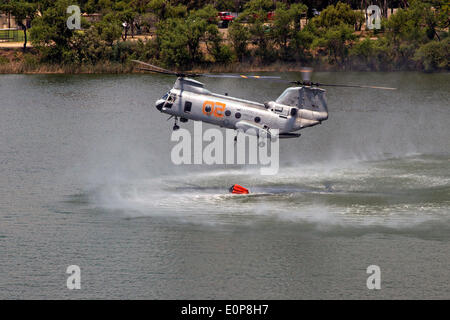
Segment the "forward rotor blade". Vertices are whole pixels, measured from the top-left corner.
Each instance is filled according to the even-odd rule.
[[[173,75],[172,73],[162,72],[164,71],[159,71],[147,68],[137,68],[140,70],[152,72],[162,74],[169,75]]]
[[[147,63],[137,60],[131,60],[132,62],[143,65],[148,68],[138,68],[141,70],[158,73],[163,74],[174,75],[182,77],[198,77],[200,76],[214,78],[232,78],[253,79],[280,79],[280,77],[272,76],[249,76],[245,75],[213,74],[208,74],[186,73],[180,73],[166,69]]]
[[[143,70],[160,73],[164,74],[177,75],[179,73],[169,70],[147,63],[137,60],[132,60],[130,61],[146,66],[151,68],[149,69],[143,69]]]

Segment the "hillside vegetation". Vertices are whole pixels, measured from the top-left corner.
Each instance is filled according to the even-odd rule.
[[[380,29],[364,30],[366,1],[336,1],[287,1],[275,3],[271,0],[232,1],[228,0],[209,1],[205,0],[83,0],[41,0],[35,1],[13,0],[0,0],[0,11],[31,21],[31,28],[27,30],[25,23],[21,23],[28,40],[32,42],[32,47],[11,53],[0,51],[0,72],[130,72],[134,69],[130,60],[138,59],[169,68],[183,70],[202,69],[220,71],[270,70],[272,65],[282,69],[295,69],[301,65],[310,65],[323,70],[370,70],[385,71],[404,70],[449,71],[449,5],[447,0],[423,1],[379,1],[383,16]],[[82,30],[70,30],[66,23],[69,15],[66,8],[77,3],[86,14],[97,13],[98,20],[82,18]],[[239,12],[239,16],[225,29],[219,29],[217,14],[222,10]],[[392,14],[389,7],[400,7]],[[313,9],[320,10],[320,15],[314,14]],[[129,28],[122,27],[125,21]]]

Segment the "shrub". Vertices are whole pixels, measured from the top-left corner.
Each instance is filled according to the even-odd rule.
[[[9,59],[5,58],[7,57],[1,56],[0,57],[0,65],[5,65],[9,63]]]
[[[439,70],[449,70],[450,50],[450,42],[449,37],[441,41],[432,41],[428,43],[421,46],[416,52],[414,56],[414,60],[420,63],[425,71],[429,72]]]

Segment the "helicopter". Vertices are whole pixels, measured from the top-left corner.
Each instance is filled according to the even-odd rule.
[[[141,65],[140,70],[156,73],[176,76],[177,78],[172,88],[156,101],[155,106],[161,112],[170,115],[169,121],[173,117],[175,121],[173,131],[180,129],[178,122],[185,123],[189,120],[205,122],[214,125],[258,136],[263,136],[271,139],[299,138],[301,134],[297,132],[302,129],[315,126],[320,124],[328,119],[328,109],[326,95],[326,90],[319,87],[325,86],[395,90],[394,88],[358,85],[348,85],[315,83],[311,81],[312,68],[301,68],[302,81],[290,81],[273,76],[255,76],[224,74],[190,73],[183,73],[170,70],[137,60],[132,61]],[[230,78],[265,80],[287,83],[295,86],[288,87],[276,100],[262,103],[214,93],[205,88],[204,84],[192,78],[197,77]]]

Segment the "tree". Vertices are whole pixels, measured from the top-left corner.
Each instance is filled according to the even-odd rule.
[[[109,13],[104,16],[101,21],[95,24],[95,27],[100,38],[105,41],[108,45],[112,46],[114,42],[119,39],[122,33],[121,20],[113,13]]]
[[[303,62],[306,62],[311,56],[309,50],[315,38],[315,36],[308,28],[304,28],[304,29],[299,31],[295,33],[293,40],[292,38],[291,46],[295,51],[298,59]]]
[[[420,47],[416,52],[414,56],[414,60],[420,63],[423,67],[425,71],[429,72],[439,70],[450,70],[450,64],[449,66],[450,56],[450,38],[446,38],[445,40],[441,41],[432,41]]]
[[[177,18],[169,18],[159,22],[157,30],[157,39],[161,61],[165,66],[170,67],[183,68],[191,63],[188,47],[188,41],[187,32],[188,27],[184,20]]]
[[[30,30],[30,34],[33,45],[40,50],[43,55],[43,58],[53,62],[62,62],[66,53],[69,49],[69,45],[74,32],[74,31],[67,28],[67,20],[69,16],[66,11],[69,6],[74,4],[72,0],[56,0],[53,5],[48,7],[42,14],[42,16],[37,16],[33,21],[33,26]]]
[[[160,57],[163,63],[167,66],[174,66],[178,68],[184,68],[190,66],[194,63],[203,61],[203,56],[200,50],[200,42],[206,39],[207,32],[213,32],[214,28],[217,29],[216,22],[217,11],[209,5],[199,10],[191,10],[186,18],[168,18],[159,22],[157,29],[157,42],[160,49]]]
[[[22,0],[17,1],[12,1],[8,3],[4,3],[0,2],[0,11],[7,12],[15,17],[17,23],[22,29],[24,33],[24,40],[23,51],[26,52],[28,38],[27,37],[27,24],[23,21],[28,19],[33,20],[36,14],[36,5]]]
[[[324,37],[319,39],[316,45],[327,49],[330,62],[335,63],[342,66],[345,62],[349,52],[349,48],[348,43],[356,39],[356,37],[353,33],[352,28],[347,25],[343,24],[344,25],[336,26],[331,28],[325,33]]]
[[[307,12],[308,8],[305,4],[299,3],[294,3],[290,5],[289,10],[292,18],[294,22],[294,28],[296,31],[300,31],[301,27],[301,18],[305,16]]]
[[[339,2],[335,5],[330,5],[320,13],[320,15],[312,19],[312,23],[316,25],[319,28],[327,29],[335,26],[339,26],[344,24],[356,27],[359,22],[364,21],[364,15],[360,12],[355,11],[346,3]]]
[[[233,55],[230,47],[224,43],[216,24],[210,24],[207,28],[206,32],[205,43],[208,51],[212,56],[214,58],[214,62],[221,63],[225,64],[231,62],[233,59]]]
[[[229,36],[235,52],[237,56],[239,61],[242,62],[244,57],[246,56],[248,52],[247,47],[247,43],[250,37],[250,33],[247,27],[240,23],[237,22],[232,24],[229,28]]]
[[[202,56],[199,51],[200,45],[200,41],[204,38],[207,31],[209,25],[213,25],[215,26],[210,28],[217,28],[216,22],[217,12],[211,5],[208,5],[203,8],[198,10],[191,10],[186,20],[187,29],[186,35],[188,40],[188,48],[190,57],[193,62],[198,62],[202,60]]]
[[[169,18],[174,18],[185,17],[187,14],[187,7],[183,5],[179,4],[175,6],[171,4],[169,0],[152,0],[148,3],[147,8],[159,18],[159,22]]]
[[[281,53],[283,60],[292,59],[289,48],[291,48],[294,46],[290,46],[291,41],[295,38],[297,31],[300,31],[300,21],[302,14],[306,13],[307,9],[306,5],[300,4],[294,4],[288,9],[285,4],[279,2],[275,11],[275,17],[272,28],[272,34],[275,42],[279,45],[281,49]]]
[[[218,11],[237,11],[238,8],[236,8],[236,2],[233,0],[217,0],[215,6]]]
[[[271,0],[251,0],[245,4],[244,7],[245,8],[244,13],[256,14],[261,13],[266,13],[274,8],[274,2]],[[265,16],[262,17],[265,18]]]
[[[256,45],[255,50],[252,50],[253,54],[260,59],[265,62],[273,61],[275,57],[275,51],[272,44],[271,26],[265,23],[269,11],[273,9],[274,5],[273,1],[269,0],[251,0],[244,5],[245,10],[235,22],[249,22],[249,27],[248,27],[251,37],[252,43]]]

